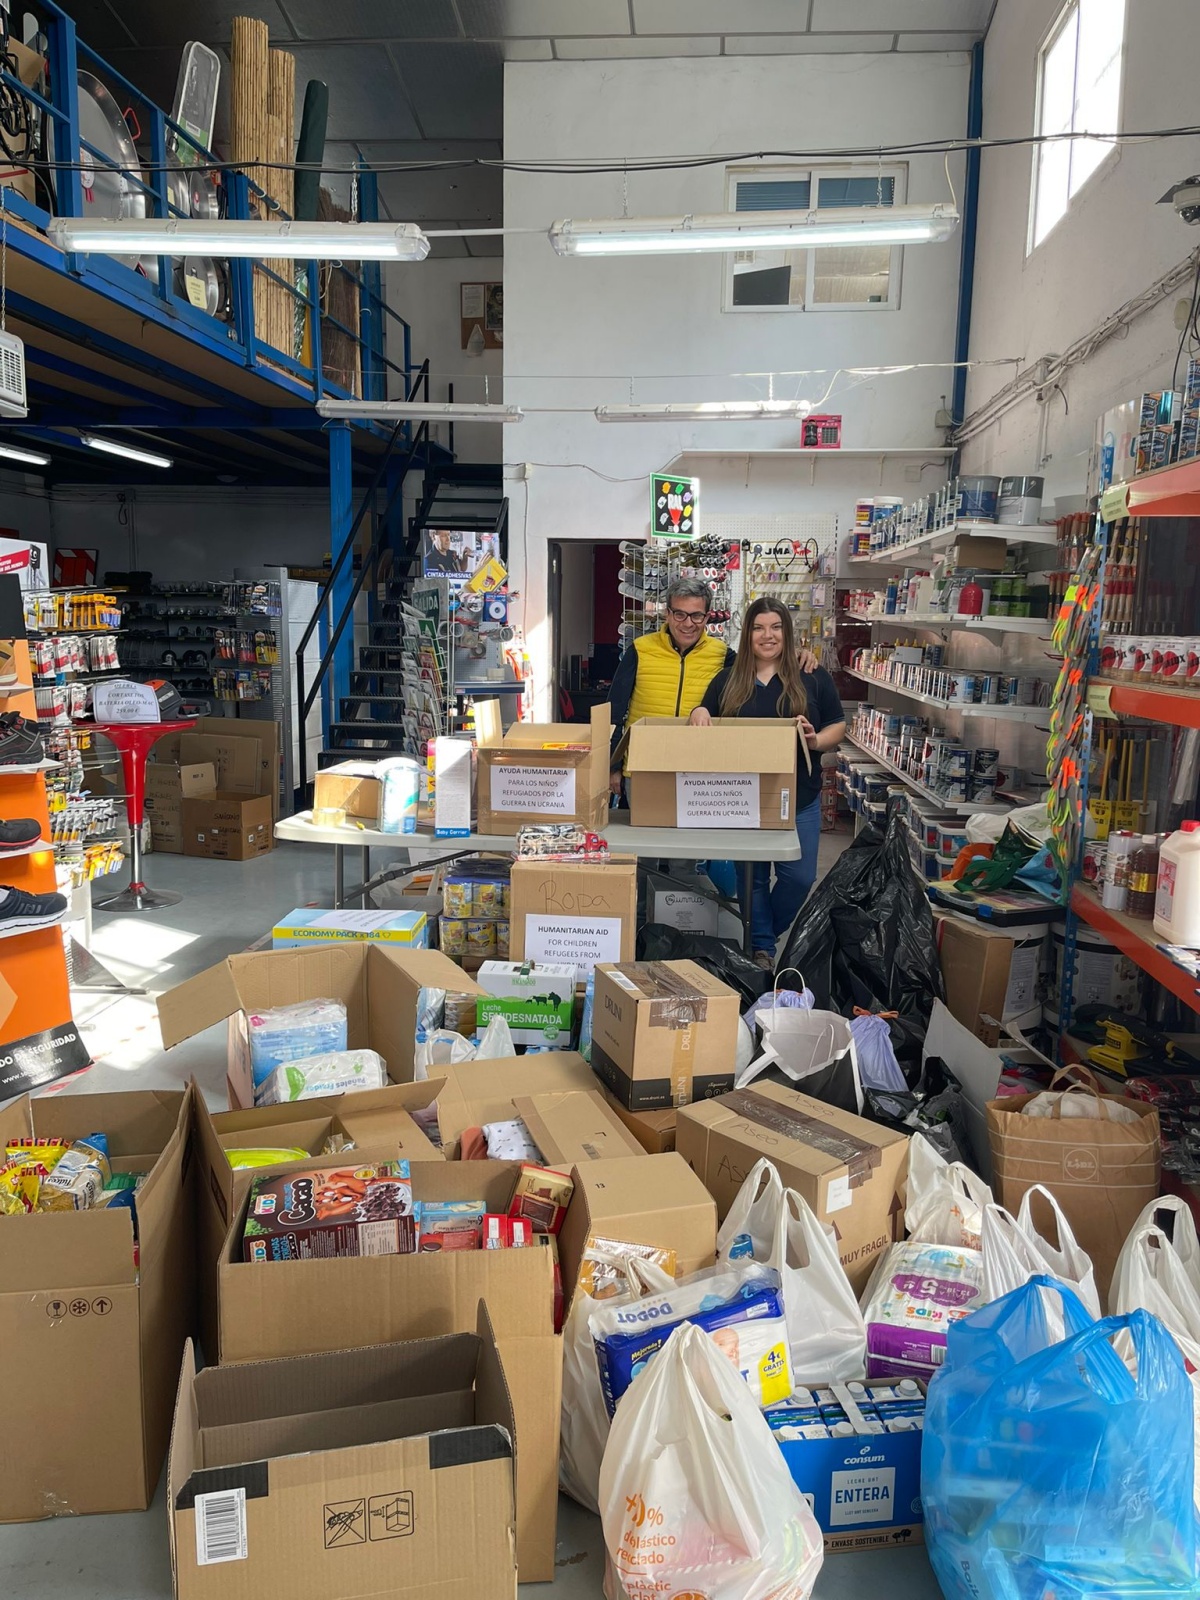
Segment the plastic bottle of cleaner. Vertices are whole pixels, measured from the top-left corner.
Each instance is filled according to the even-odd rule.
[[[983,616],[983,589],[972,572],[958,597],[958,615]]]
[[[1156,933],[1174,944],[1190,948],[1200,947],[1200,821],[1190,820],[1181,823],[1180,828],[1166,839],[1162,845],[1153,920]]]

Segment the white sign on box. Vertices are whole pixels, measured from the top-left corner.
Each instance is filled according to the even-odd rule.
[[[494,811],[574,816],[576,807],[576,774],[574,768],[542,767],[527,767],[498,765],[491,768],[491,806]]]
[[[525,914],[525,959],[541,963],[575,963],[577,982],[586,982],[592,968],[599,962],[619,963],[621,959],[621,917],[572,918]]]
[[[161,722],[161,711],[155,690],[147,684],[121,679],[95,684],[93,692],[93,714],[96,721],[118,724],[144,724]]]
[[[760,824],[760,779],[757,773],[744,774],[717,772],[676,774],[676,823],[677,827],[710,828],[758,828]]]

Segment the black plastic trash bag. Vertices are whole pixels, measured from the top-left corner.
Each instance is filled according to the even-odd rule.
[[[871,827],[862,831],[809,896],[789,934],[776,970],[798,968],[819,1007],[851,1017],[855,1006],[874,1012],[897,1012],[889,1024],[893,1048],[908,1083],[915,1084],[920,1074],[923,1043],[934,998],[945,998],[932,914],[923,885],[910,863],[903,821],[897,816],[891,819],[885,837]]]
[[[750,959],[736,944],[716,937],[677,929],[668,925],[649,923],[639,931],[636,944],[638,961],[691,960],[736,990],[742,998],[741,1010],[756,1000],[772,985],[771,976]]]

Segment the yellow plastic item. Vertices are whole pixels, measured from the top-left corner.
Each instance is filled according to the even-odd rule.
[[[228,1163],[235,1170],[273,1166],[296,1160],[306,1160],[311,1158],[311,1152],[301,1148],[251,1148],[226,1151]]]

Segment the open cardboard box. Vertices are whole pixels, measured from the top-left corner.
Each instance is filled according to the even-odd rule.
[[[561,1389],[561,1340],[553,1334],[554,1261],[545,1247],[260,1263],[242,1261],[242,1235],[248,1203],[243,1198],[223,1244],[218,1269],[219,1360],[226,1365],[475,1330],[478,1300],[486,1300],[511,1390],[520,1451],[517,1462],[518,1552],[521,1581],[549,1581],[554,1577]],[[583,1247],[590,1233],[675,1249],[680,1275],[711,1263],[715,1253],[716,1215],[713,1200],[677,1155],[594,1162],[572,1170],[575,1189],[558,1239],[565,1293],[573,1288]],[[483,1200],[489,1210],[506,1212],[521,1168],[519,1162],[417,1163],[410,1168],[414,1200]]]
[[[626,766],[631,824],[635,827],[790,829],[795,825],[795,785],[799,746],[795,723],[787,718],[715,718],[709,726],[698,728],[679,718],[641,718],[631,725],[617,753],[627,745]]]
[[[171,1411],[185,1340],[192,1330],[195,1302],[193,1222],[187,1187],[191,1145],[192,1091],[144,1091],[15,1099],[0,1111],[0,1144],[10,1138],[59,1136],[71,1141],[101,1130],[107,1137],[112,1169],[148,1174],[136,1197],[137,1242],[132,1213],[126,1208],[39,1214],[0,1221],[0,1344],[5,1368],[4,1413],[11,1445],[0,1461],[0,1522],[146,1509],[154,1496],[169,1436]]]
[[[506,731],[501,728],[498,701],[475,701],[477,740],[477,828],[481,834],[515,835],[525,824],[574,822],[587,829],[602,833],[611,798],[609,770],[612,714],[606,701],[591,709],[590,725],[515,723]]]
[[[218,790],[226,793],[245,795],[268,795],[272,798],[273,818],[278,819],[280,784],[280,730],[275,720],[245,716],[231,717],[199,717],[190,730],[164,736],[155,746],[155,759],[186,765],[209,762],[215,764]]]
[[[232,1216],[247,1194],[257,1169],[233,1169],[226,1153],[236,1149],[301,1148],[319,1158],[330,1135],[341,1134],[354,1141],[355,1150],[346,1157],[352,1163],[401,1159],[440,1162],[443,1158],[410,1115],[435,1103],[444,1081],[440,1079],[245,1110],[210,1113],[198,1088],[195,1097],[197,1271],[200,1290],[200,1337],[206,1357],[217,1359],[217,1263]],[[312,1164],[310,1160],[274,1165],[273,1171],[285,1172]]]
[[[416,1026],[421,989],[430,988],[481,997],[483,992],[446,955],[430,950],[393,950],[375,944],[343,943],[233,956],[157,997],[159,1020],[165,1049],[228,1018],[227,1084],[231,1109],[250,1109],[253,1105],[253,1079],[245,1014],[310,999],[329,998],[343,1001],[347,1007],[348,1045],[351,1049],[372,1048],[383,1058],[393,1083],[413,1081]]]
[[[524,1443],[517,1435],[505,1371],[484,1304],[478,1309],[478,1332],[197,1371],[193,1348],[185,1350],[167,1472],[170,1549],[176,1600],[258,1600],[285,1594],[292,1600],[427,1600],[511,1600],[516,1588],[514,1461]]]

